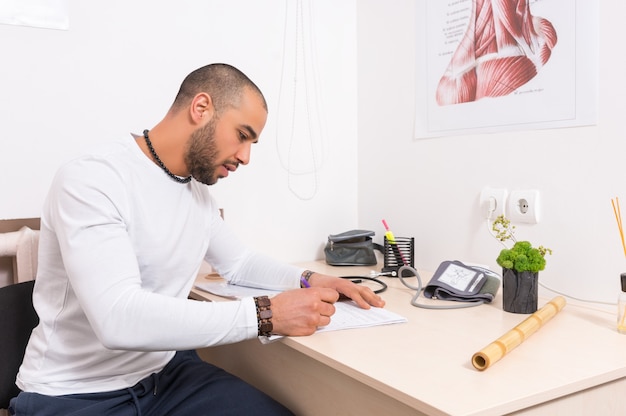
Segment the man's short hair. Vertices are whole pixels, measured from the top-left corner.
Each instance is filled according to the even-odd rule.
[[[267,104],[263,95],[259,88],[242,72],[236,68],[230,65],[221,63],[207,65],[197,69],[190,73],[183,81],[176,97],[172,105],[172,109],[176,111],[184,107],[199,93],[204,92],[210,95],[217,114],[230,107],[237,107],[244,90],[249,88],[256,92],[261,99],[265,110],[267,111]]]

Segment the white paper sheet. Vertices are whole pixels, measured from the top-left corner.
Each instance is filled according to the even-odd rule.
[[[359,307],[352,301],[340,301],[335,304],[336,310],[335,314],[331,317],[331,323],[326,326],[318,328],[317,332],[324,332],[349,329],[393,324],[407,322],[406,318],[402,316],[383,308],[373,307],[369,309],[363,309]],[[234,285],[231,285],[221,280],[197,283],[195,287],[213,294],[231,299],[239,299],[249,296],[274,295],[280,292]],[[266,343],[282,338],[281,336],[274,336],[270,337],[260,337],[261,342]]]
[[[229,284],[225,281],[220,279],[221,280],[216,280],[197,283],[194,286],[199,289],[215,295],[231,299],[240,299],[245,297],[258,296],[272,296],[280,293],[280,291],[276,291]]]

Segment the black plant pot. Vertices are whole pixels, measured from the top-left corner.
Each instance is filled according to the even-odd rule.
[[[502,281],[503,287],[503,309],[508,312],[523,314],[528,314],[533,313],[537,310],[538,302],[538,272],[519,272],[509,269],[503,269],[503,277]]]

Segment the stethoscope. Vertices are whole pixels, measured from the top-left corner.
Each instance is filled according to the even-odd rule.
[[[410,266],[401,266],[398,270],[399,271],[379,272],[372,270],[368,276],[357,276],[355,275],[341,276],[341,278],[352,280],[355,283],[360,283],[364,280],[372,281],[381,286],[373,292],[379,294],[387,290],[388,286],[386,283],[378,278],[382,276],[399,277],[402,283],[406,286],[414,290],[421,291],[421,279],[416,269]],[[418,279],[419,287],[415,287],[404,281],[404,277],[414,277],[415,275]]]
[[[398,277],[401,283],[406,287],[416,292],[410,302],[412,306],[428,309],[457,309],[471,307],[480,305],[484,303],[484,301],[469,302],[461,304],[449,305],[445,306],[441,305],[434,305],[419,303],[418,299],[423,289],[422,279],[416,268],[406,265],[402,265],[397,271],[383,272],[376,272],[372,270],[369,276],[340,276],[343,278],[350,279],[355,283],[359,283],[363,280],[373,281],[380,286],[374,293],[379,294],[383,292],[388,288],[387,284],[377,277],[384,276]],[[417,277],[417,286],[411,284],[404,279],[412,277]]]

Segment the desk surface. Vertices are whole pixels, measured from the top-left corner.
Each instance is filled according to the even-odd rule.
[[[615,380],[626,377],[626,337],[615,330],[615,311],[589,308],[568,303],[564,309],[524,342],[486,370],[478,371],[471,364],[471,356],[517,325],[528,316],[502,312],[500,291],[494,303],[473,308],[450,310],[436,310],[417,308],[409,304],[414,292],[393,278],[385,278],[390,288],[383,294],[388,309],[408,318],[408,323],[377,327],[314,334],[308,337],[288,337],[278,341],[379,391],[425,414],[476,415],[499,415],[523,409]],[[301,264],[313,270],[330,274],[367,274],[369,269],[331,267],[321,261]],[[539,299],[539,308],[552,298],[548,295]],[[202,291],[195,291],[196,296],[203,296]]]

